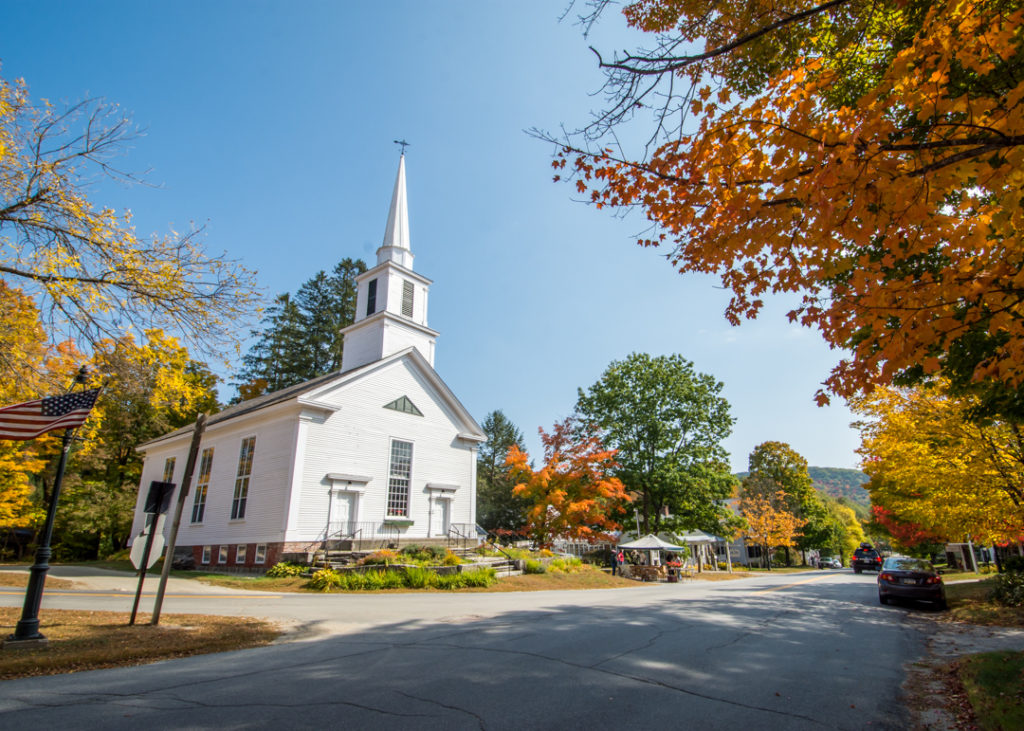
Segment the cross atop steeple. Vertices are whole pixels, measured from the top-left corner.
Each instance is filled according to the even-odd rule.
[[[405,148],[411,144],[403,139],[401,140],[394,140],[394,143],[401,146],[401,155],[404,156]]]

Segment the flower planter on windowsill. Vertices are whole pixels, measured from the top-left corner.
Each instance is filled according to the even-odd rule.
[[[410,526],[414,524],[414,520],[405,518],[385,518],[383,522],[387,525],[390,525],[398,527],[405,527]]]

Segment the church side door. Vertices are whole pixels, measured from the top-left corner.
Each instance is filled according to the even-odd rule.
[[[446,499],[435,499],[431,516],[430,535],[434,537],[443,537],[447,535],[449,523],[449,513],[450,501]]]
[[[331,535],[348,535],[353,531],[355,519],[355,504],[356,494],[349,492],[335,492],[331,513]]]

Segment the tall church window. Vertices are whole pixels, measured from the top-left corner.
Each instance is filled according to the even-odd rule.
[[[412,282],[404,281],[403,284],[403,290],[401,310],[402,315],[410,318],[413,316],[414,286]]]
[[[374,314],[376,307],[377,283],[377,279],[373,279],[368,283],[367,294],[367,299],[366,316]]]
[[[191,520],[192,523],[202,523],[204,518],[207,492],[211,472],[214,449],[211,447],[203,450],[200,462],[200,467],[197,481]]]
[[[250,437],[243,440],[240,451],[238,468],[233,497],[231,515],[232,520],[241,519],[245,517],[248,490],[252,468],[253,457],[255,441],[255,437]]]
[[[411,478],[412,443],[398,440],[392,440],[388,487],[387,516],[408,518],[409,512],[409,494]]]

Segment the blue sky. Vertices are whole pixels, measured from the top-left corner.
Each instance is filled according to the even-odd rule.
[[[856,467],[858,437],[842,404],[818,409],[812,397],[839,357],[815,333],[787,323],[785,301],[770,302],[760,320],[731,328],[721,315],[728,298],[713,278],[677,275],[659,254],[632,244],[646,223],[638,214],[619,219],[578,202],[568,186],[551,183],[550,148],[523,131],[579,125],[599,103],[600,76],[587,44],[609,51],[635,45],[614,12],[586,40],[570,19],[559,22],[561,0],[405,2],[64,2],[5,0],[0,39],[0,74],[26,80],[33,98],[61,103],[96,95],[121,105],[144,131],[121,164],[147,174],[154,187],[96,186],[97,201],[133,212],[139,233],[186,230],[191,222],[206,226],[206,244],[256,269],[267,297],[296,289],[313,274],[350,255],[373,263],[382,236],[399,156],[392,140],[405,137],[412,241],[416,270],[435,281],[430,294],[430,326],[440,331],[435,368],[478,420],[499,407],[523,430],[532,455],[541,452],[536,430],[572,413],[578,388],[594,384],[608,364],[633,352],[679,353],[721,381],[737,422],[727,445],[735,470],[745,469],[750,449],[766,440],[786,441],[816,466]]]

